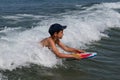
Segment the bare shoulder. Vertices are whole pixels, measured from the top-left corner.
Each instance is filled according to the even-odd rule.
[[[41,43],[43,47],[47,47],[52,49],[56,49],[56,44],[58,44],[59,40],[54,41],[51,37],[49,37],[44,39],[39,43]]]
[[[43,45],[41,46],[44,46],[48,47],[49,45],[49,38],[46,38],[42,40],[39,42]]]

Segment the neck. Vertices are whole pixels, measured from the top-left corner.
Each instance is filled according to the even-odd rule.
[[[55,36],[51,36],[52,40],[56,43],[58,40]]]

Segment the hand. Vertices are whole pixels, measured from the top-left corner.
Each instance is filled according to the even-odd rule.
[[[75,59],[80,60],[81,58],[79,53],[74,53],[72,54]]]

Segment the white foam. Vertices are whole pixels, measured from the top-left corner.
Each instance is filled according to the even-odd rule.
[[[65,43],[66,42],[71,43],[71,44],[72,45],[77,44],[80,42],[81,43],[86,44],[86,43],[88,44],[94,41],[98,41],[99,40],[103,37],[108,37],[108,35],[104,33],[103,32],[108,29],[110,28],[119,27],[120,27],[120,14],[116,11],[113,10],[108,7],[107,8],[103,6],[104,7],[99,7],[102,5],[104,4],[102,4],[97,5],[99,4],[95,5],[89,8],[86,11],[76,12],[71,14],[75,14],[73,16],[69,15],[64,16],[65,19],[62,21],[66,22],[63,24],[67,24],[69,28],[66,30],[66,34],[64,35],[68,35],[64,37],[66,37]],[[119,6],[119,4],[117,3],[113,3],[115,4]],[[72,44],[71,42],[76,42],[74,43]],[[92,10],[96,9],[95,10],[95,11]],[[71,33],[72,35],[72,36],[70,35]],[[71,41],[73,41],[69,42],[69,40]],[[108,6],[108,3],[107,4]]]
[[[15,15],[3,16],[2,17],[2,18],[7,19],[11,19],[16,20],[21,19],[26,17],[31,18],[38,19],[46,16],[35,15],[31,14],[17,14]]]
[[[118,3],[103,3],[103,6],[108,8],[119,9],[120,9],[120,2],[116,2]]]
[[[36,27],[25,31],[19,32],[18,33],[16,29],[8,29],[6,28],[0,32],[6,34],[5,36],[1,36],[0,39],[0,69],[7,69],[11,70],[17,68],[15,67],[27,66],[31,63],[48,67],[54,67],[54,66],[62,64],[61,60],[57,59],[55,55],[46,48],[42,48],[39,44],[38,42],[44,38],[49,36],[48,31],[49,26],[53,23],[59,23],[63,25],[67,25],[68,26],[66,30],[64,30],[64,36],[62,40],[62,42],[72,47],[80,48],[84,48],[86,47],[85,44],[91,44],[91,42],[97,41],[101,39],[103,37],[108,37],[108,35],[104,33],[105,30],[116,27],[120,27],[120,14],[112,9],[108,7],[100,7],[102,8],[98,7],[104,4],[98,4],[100,5],[95,5],[86,10],[82,11],[75,11],[73,12],[56,15],[55,16],[61,17],[59,18],[53,17],[55,18],[49,18],[48,20],[44,20],[37,25]],[[93,9],[96,8],[96,10]]]
[[[48,17],[46,16],[37,15],[29,14],[18,14],[14,15],[2,16],[3,19],[11,20],[13,20],[8,22],[12,24],[14,23],[15,24],[19,22],[21,22],[27,19],[36,20],[40,20],[44,18],[44,17]]]
[[[0,80],[8,80],[8,78],[0,73]]]
[[[39,41],[39,36],[41,33],[36,30],[32,29],[34,30],[30,30],[19,33],[19,35],[16,35],[12,34],[12,37],[6,36],[7,39],[3,40],[0,41],[0,46],[1,44],[0,49],[1,49],[0,54],[0,68],[4,69],[8,69],[11,70],[16,68],[17,67],[25,66],[29,66],[30,63],[32,63],[44,66],[50,67],[57,66],[55,65],[61,63],[60,60],[57,59],[54,54],[47,49],[45,48],[41,48],[40,44],[38,43]]]

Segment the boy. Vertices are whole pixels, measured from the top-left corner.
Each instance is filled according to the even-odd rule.
[[[63,44],[60,40],[61,38],[62,40],[63,34],[63,30],[68,26],[63,26],[59,24],[56,23],[56,24],[51,25],[48,32],[49,32],[50,36],[51,37],[46,38],[41,41],[42,46],[48,47],[54,54],[60,58],[71,58],[80,59],[80,56],[76,54],[78,54],[84,52],[84,51],[73,48],[71,48]],[[70,52],[74,52],[71,54],[66,54],[59,52],[59,51],[56,46],[56,44],[64,50]]]

